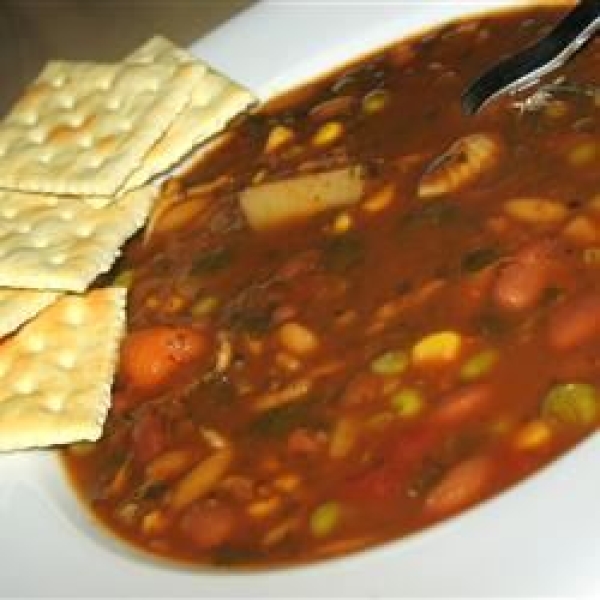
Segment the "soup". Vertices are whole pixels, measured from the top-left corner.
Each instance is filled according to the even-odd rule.
[[[214,148],[184,176],[167,181],[147,230],[129,244],[112,278],[129,287],[129,326],[106,430],[99,443],[76,445],[63,454],[75,487],[101,521],[121,537],[155,554],[202,565],[268,566],[313,561],[352,552],[413,533],[488,498],[543,467],[596,429],[600,418],[600,286],[600,143],[597,126],[600,43],[593,42],[533,94],[499,99],[474,118],[460,111],[460,93],[484,68],[543,34],[562,14],[553,8],[531,10],[457,22],[400,42],[273,102],[233,125]]]

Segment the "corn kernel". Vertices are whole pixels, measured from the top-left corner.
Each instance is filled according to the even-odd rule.
[[[374,114],[382,111],[387,105],[389,101],[389,92],[385,90],[379,89],[370,92],[364,97],[362,105],[363,111],[367,114]]]
[[[202,316],[207,315],[213,312],[218,306],[219,302],[217,298],[213,296],[207,296],[198,300],[193,306],[191,310],[193,316]]]
[[[299,323],[293,322],[289,322],[280,326],[277,334],[278,340],[282,346],[290,352],[297,356],[304,356],[312,353],[319,347],[319,339],[309,328]]]
[[[287,474],[277,478],[274,482],[274,486],[278,491],[289,493],[295,490],[298,486],[300,482],[299,478],[295,475],[291,474]]]
[[[252,503],[248,506],[247,511],[249,515],[255,518],[264,518],[268,516],[274,512],[278,509],[281,503],[279,497],[274,496],[270,498]]]
[[[294,131],[287,127],[282,125],[276,125],[270,132],[265,145],[265,152],[270,153],[275,151],[292,140],[294,136]]]
[[[539,420],[533,420],[522,427],[516,434],[514,441],[515,447],[520,450],[534,450],[544,445],[550,440],[552,433],[550,426],[545,421]]]
[[[461,339],[460,335],[452,331],[441,331],[426,336],[419,341],[413,346],[411,354],[414,363],[445,362],[449,362],[457,358],[461,347]]]
[[[347,232],[352,226],[352,219],[349,214],[344,212],[338,215],[334,220],[332,229],[334,233],[338,234],[342,234]]]
[[[568,105],[565,101],[559,100],[553,100],[545,107],[544,112],[545,115],[550,118],[556,119],[564,117],[568,112]]]
[[[164,308],[165,312],[170,313],[175,313],[179,312],[183,308],[185,304],[185,300],[180,296],[176,294],[171,294],[167,299],[165,303]]]
[[[595,160],[598,155],[598,147],[596,143],[591,141],[589,142],[583,142],[573,147],[567,155],[567,159],[571,165],[579,167],[588,165]]]
[[[320,127],[314,135],[311,142],[316,146],[323,146],[331,144],[337,140],[343,134],[343,125],[337,121],[329,121]]]
[[[141,523],[142,532],[148,535],[158,535],[164,532],[169,524],[168,520],[162,512],[158,510],[154,510],[144,516]]]
[[[568,213],[567,208],[561,203],[556,201],[538,198],[517,198],[517,199],[507,201],[504,206],[505,212],[512,218],[525,223],[538,224],[543,225],[556,223],[565,219]]]
[[[588,217],[584,215],[578,215],[566,224],[563,230],[563,234],[573,242],[583,244],[590,244],[596,242],[598,239],[598,233],[594,222]]]
[[[363,210],[369,213],[376,213],[388,207],[394,198],[395,190],[395,185],[391,183],[388,183],[378,190],[371,196],[364,201],[362,205]]]
[[[153,295],[152,295],[147,298],[145,303],[147,308],[153,310],[157,309],[160,305],[160,302],[157,296]]]

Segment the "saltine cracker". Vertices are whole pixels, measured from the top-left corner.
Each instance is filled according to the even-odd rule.
[[[77,196],[57,196],[5,190],[0,190],[0,287],[83,292],[99,274],[109,270],[118,254],[123,243],[145,223],[157,191],[150,185],[131,191],[109,205],[99,208],[90,205]]]
[[[107,288],[89,292],[85,295],[65,295],[27,324],[13,336],[3,342],[0,354],[0,450],[4,451],[69,443],[85,440],[94,441],[99,438],[110,406],[112,382],[119,355],[119,344],[125,329],[125,304],[126,290],[122,288]]]
[[[225,128],[230,121],[255,103],[256,99],[250,91],[214,70],[165,38],[157,36],[147,42],[128,57],[127,61],[139,64],[174,64],[191,63],[199,65],[204,71],[202,78],[192,89],[190,101],[177,116],[166,132],[149,151],[144,158],[140,167],[131,175],[124,188],[129,189],[142,185],[156,175],[163,173],[186,156],[198,146]]]
[[[204,69],[192,63],[139,64],[124,62],[112,65],[104,64],[53,61],[47,65],[0,125],[0,187],[36,192],[88,195],[110,199],[134,170],[138,168],[144,156],[189,101],[191,91],[204,75]]]

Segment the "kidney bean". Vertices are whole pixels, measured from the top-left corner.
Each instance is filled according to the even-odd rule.
[[[441,517],[457,511],[479,500],[487,488],[493,472],[493,462],[489,456],[478,456],[468,459],[452,467],[441,480],[429,493],[425,501],[425,510],[431,517]]]
[[[465,422],[480,416],[489,405],[493,391],[492,387],[489,383],[480,382],[467,385],[449,393],[441,399],[432,416],[432,420],[437,426],[452,427],[458,426]]]
[[[520,311],[532,308],[539,302],[548,285],[553,272],[553,264],[552,257],[555,251],[553,241],[544,239],[531,242],[519,250],[512,261],[501,270],[496,280],[493,291],[493,297],[496,304],[505,311]]]
[[[394,469],[388,464],[381,464],[370,469],[356,477],[349,479],[342,488],[340,494],[343,499],[359,503],[366,503],[373,502],[375,503],[389,501],[399,493],[402,483]]]
[[[600,292],[594,291],[571,300],[555,309],[548,322],[548,340],[551,347],[556,350],[561,351],[573,350],[580,346],[588,343],[600,336]]]

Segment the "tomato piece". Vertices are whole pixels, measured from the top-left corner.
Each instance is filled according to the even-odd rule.
[[[359,502],[386,502],[397,496],[406,485],[415,471],[428,455],[432,453],[439,437],[433,429],[417,428],[392,440],[385,452],[385,462],[381,463],[358,476],[348,481],[342,494],[347,499]]]

